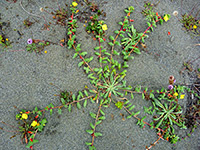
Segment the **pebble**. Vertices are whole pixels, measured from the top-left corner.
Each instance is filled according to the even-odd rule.
[[[170,42],[173,42],[174,41],[174,37],[173,35],[170,39]]]

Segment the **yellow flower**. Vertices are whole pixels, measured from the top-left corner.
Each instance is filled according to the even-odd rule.
[[[102,28],[104,31],[108,29],[107,25],[105,23],[104,25],[103,23]]]
[[[195,25],[194,24],[193,29],[196,29],[198,27]]]
[[[35,127],[37,125],[37,121],[33,121],[31,124],[31,126]]]
[[[180,99],[184,99],[184,96],[186,95],[180,95]]]
[[[172,95],[176,97],[178,96],[178,93],[177,92]]]
[[[6,38],[6,41],[8,41],[8,38]]]
[[[25,113],[22,114],[22,119],[27,119],[28,117],[29,116]]]
[[[72,2],[72,4],[75,8],[78,4],[77,2]]]
[[[44,51],[45,55],[47,52],[48,51]]]
[[[165,15],[163,19],[165,20],[166,23],[169,19],[168,15]]]
[[[45,126],[45,124],[42,125]]]

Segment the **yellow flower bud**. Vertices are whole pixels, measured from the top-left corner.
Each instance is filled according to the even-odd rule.
[[[108,29],[107,25],[105,23],[104,25],[103,23],[102,28],[104,31]]]
[[[29,116],[25,113],[22,114],[22,119],[27,119],[28,117]]]

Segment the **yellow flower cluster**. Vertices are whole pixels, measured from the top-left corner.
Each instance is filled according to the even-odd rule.
[[[176,91],[173,95],[175,97],[177,97],[179,95]],[[184,95],[180,95],[180,99],[184,99],[185,95],[183,94]]]

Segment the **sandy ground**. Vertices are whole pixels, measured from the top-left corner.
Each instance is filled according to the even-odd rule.
[[[17,126],[15,118],[17,111],[13,106],[14,105],[21,109],[33,109],[36,105],[41,109],[50,103],[57,105],[59,104],[58,99],[54,94],[59,94],[59,90],[49,84],[53,83],[58,86],[63,90],[68,90],[74,93],[83,89],[85,85],[90,85],[89,81],[81,68],[77,66],[79,60],[72,58],[73,54],[73,50],[69,50],[57,45],[51,45],[45,49],[47,54],[38,55],[24,51],[16,52],[9,52],[9,50],[16,50],[25,49],[27,39],[30,38],[53,41],[57,43],[65,36],[65,29],[57,25],[55,26],[51,25],[50,31],[45,30],[41,30],[44,23],[43,19],[29,15],[20,8],[19,1],[13,4],[0,0],[0,4],[1,22],[6,21],[10,21],[10,27],[6,28],[6,33],[9,39],[14,42],[12,48],[5,52],[0,52],[0,112],[1,118],[0,120]],[[169,0],[162,0],[156,9],[160,14],[167,13],[171,14],[172,16],[169,22],[157,27],[153,33],[149,34],[149,38],[146,40],[147,50],[152,53],[156,53],[161,56],[154,56],[142,51],[142,55],[136,55],[134,60],[129,61],[129,67],[126,79],[129,84],[133,86],[139,84],[147,86],[153,89],[157,89],[168,86],[168,75],[174,75],[178,83],[188,83],[192,82],[186,74],[182,75],[178,74],[182,67],[183,61],[194,59],[200,54],[200,49],[195,44],[200,43],[200,39],[196,38],[192,39],[190,35],[184,32],[180,23],[177,18],[172,15],[173,11],[177,10],[180,18],[181,6],[180,0],[175,0],[172,2]],[[43,132],[38,134],[36,138],[40,142],[34,145],[35,150],[84,150],[88,148],[84,143],[91,140],[91,136],[84,131],[89,128],[89,123],[93,121],[88,112],[97,112],[97,104],[90,103],[86,108],[79,110],[75,107],[71,113],[64,110],[62,116],[55,113],[51,117],[47,114],[48,123]],[[106,115],[106,120],[96,130],[102,131],[103,135],[95,140],[95,145],[98,150],[143,150],[157,139],[155,131],[148,128],[142,129],[137,126],[135,118],[123,121],[120,113],[127,115],[125,111],[119,110],[111,104],[111,108],[105,109]],[[107,35],[114,35],[113,31],[120,28],[117,22],[121,21],[124,14],[123,9],[131,5],[135,7],[136,12],[131,16],[135,21],[134,25],[138,31],[143,32],[147,27],[144,18],[140,13],[141,9],[136,4],[134,0],[107,0],[108,4],[102,4],[101,7],[107,14],[106,23],[108,27]],[[198,150],[200,147],[199,127],[192,136],[174,145],[162,140],[152,149],[157,150]],[[0,150],[20,150],[27,149],[20,142],[20,137],[9,139],[12,133],[4,132],[0,130]],[[59,9],[55,0],[23,0],[23,4],[26,10],[31,11],[36,14],[42,15],[38,8],[47,6]],[[92,55],[93,47],[98,44],[89,37],[84,30],[83,24],[79,24],[80,27],[77,32],[78,39],[82,44],[82,48]],[[182,13],[189,12],[199,0],[184,0],[182,8]],[[134,103],[137,110],[143,111],[143,106],[150,105],[139,96],[135,96]],[[23,20],[28,18],[33,21],[38,21],[29,28],[23,27]],[[185,110],[187,101],[187,97],[181,104]],[[18,33],[14,30],[15,28],[23,34],[20,38]],[[61,6],[64,4],[64,0],[58,0]],[[177,131],[184,136],[186,131]],[[193,65],[195,66],[200,63],[199,59]],[[142,5],[143,0],[137,0]],[[170,37],[166,34],[171,31]],[[50,15],[44,13],[47,17]],[[68,0],[66,3],[71,4]],[[93,65],[97,64],[94,61]]]

